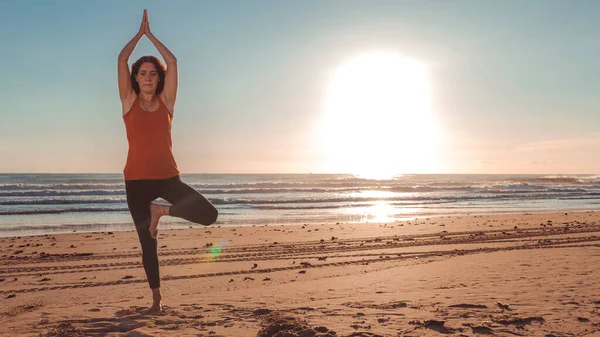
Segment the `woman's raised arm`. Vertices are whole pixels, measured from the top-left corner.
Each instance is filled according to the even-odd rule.
[[[131,99],[132,95],[134,92],[130,80],[130,72],[128,62],[130,57],[138,43],[144,34],[144,30],[147,22],[147,12],[145,9],[139,31],[136,34],[125,46],[120,53],[118,57],[118,82],[120,99],[123,103]]]
[[[178,83],[178,77],[177,60],[173,53],[151,33],[148,19],[146,14],[145,28],[144,33],[157,49],[165,61],[167,69],[165,76],[165,81],[162,94],[165,100],[165,102],[170,109],[172,115],[177,93]]]

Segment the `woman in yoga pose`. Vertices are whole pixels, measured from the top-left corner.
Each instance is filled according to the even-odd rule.
[[[140,29],[121,51],[118,58],[118,86],[129,147],[124,173],[127,203],[137,231],[142,248],[143,264],[153,296],[153,303],[148,311],[153,312],[162,311],[157,244],[158,224],[161,216],[167,215],[181,218],[203,225],[214,224],[218,216],[218,211],[210,202],[194,189],[181,181],[179,172],[172,151],[171,129],[178,84],[177,60],[173,54],[151,33],[146,9],[144,11]],[[166,62],[166,69],[158,58],[151,56],[143,56],[133,64],[130,72],[128,62],[131,54],[144,34],[151,41]],[[170,206],[152,202],[159,197],[169,202]]]

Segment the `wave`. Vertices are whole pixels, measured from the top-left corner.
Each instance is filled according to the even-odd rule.
[[[0,191],[28,190],[82,190],[99,189],[103,190],[106,189],[111,190],[125,187],[123,183],[119,184],[111,184],[107,183],[97,184],[80,184],[76,183],[60,184],[36,184],[16,183],[11,184],[0,184]]]
[[[407,182],[391,181],[377,181],[360,179],[344,180],[329,180],[307,181],[287,181],[283,182],[269,181],[265,181],[242,183],[201,183],[182,179],[182,181],[197,189],[223,189],[227,190],[238,189],[281,189],[300,188],[304,189],[309,188],[326,188],[378,186],[394,185],[400,183],[404,184]],[[64,183],[6,183],[0,184],[0,191],[17,190],[45,189],[66,190],[89,189],[111,189],[124,188],[125,183],[122,181],[118,183],[110,183],[106,182],[100,183],[96,182],[90,183],[78,183],[74,182]]]
[[[489,200],[500,201],[513,201],[518,202],[520,199],[513,196],[501,195],[485,195],[475,196],[471,196],[438,198],[430,197],[413,198],[409,200],[397,198],[332,198],[325,200],[315,199],[271,200],[250,200],[240,199],[234,200],[214,199],[209,201],[215,205],[232,205],[232,209],[247,208],[262,210],[306,210],[351,208],[370,207],[375,206],[379,203],[384,203],[389,206],[402,207],[416,207],[421,208],[444,204],[455,204],[469,202],[485,202]],[[0,210],[0,215],[21,215],[75,213],[122,212],[128,212],[128,207],[87,207],[52,209]],[[521,199],[530,201],[547,199],[566,200],[600,200],[600,192],[584,195],[574,195],[566,196],[562,194],[531,194],[519,196]],[[468,207],[463,205],[455,207]]]
[[[490,190],[472,191],[468,193],[435,193],[431,194],[417,193],[384,196],[354,195],[331,195],[325,196],[309,195],[304,197],[298,196],[286,198],[278,197],[264,197],[246,198],[236,195],[229,197],[206,197],[210,202],[216,205],[245,205],[312,204],[318,204],[352,202],[374,202],[379,201],[392,202],[433,201],[440,202],[446,200],[453,201],[476,200],[511,199],[551,199],[572,197],[593,199],[600,196],[600,191],[589,191],[582,189],[558,189],[557,188],[542,190]],[[126,198],[89,198],[88,194],[69,193],[64,196],[84,196],[84,198],[60,199],[54,195],[50,198],[28,199],[16,199],[0,200],[0,206],[52,205],[104,204],[126,204]],[[42,197],[47,195],[43,193]]]
[[[108,212],[127,212],[129,208],[123,207],[116,208],[98,207],[92,207],[88,208],[79,208],[57,209],[42,209],[20,210],[0,210],[0,215],[22,215],[45,214],[50,214],[73,213],[85,213]]]
[[[105,195],[125,195],[125,190],[93,190],[71,191],[44,190],[43,190],[35,190],[31,191],[16,191],[0,192],[0,196],[9,197],[25,197],[48,196],[82,196]]]
[[[518,194],[541,193],[589,193],[595,193],[581,188],[550,188],[542,189],[532,188],[528,189],[524,188],[522,189],[486,189],[479,191],[479,193],[500,194]]]
[[[514,182],[526,183],[563,184],[571,184],[575,185],[586,184],[600,184],[600,176],[596,175],[588,176],[576,176],[554,175],[547,176],[523,177],[506,178],[501,181]]]
[[[600,186],[587,185],[574,187],[558,186],[554,187],[548,186],[534,185],[527,183],[506,183],[508,184],[480,185],[469,185],[449,187],[447,186],[428,186],[424,185],[410,186],[387,186],[349,187],[329,188],[331,187],[293,188],[246,188],[224,189],[203,189],[193,188],[198,192],[205,195],[224,194],[236,195],[251,194],[282,194],[305,193],[321,194],[334,193],[354,193],[370,191],[377,191],[399,193],[455,192],[501,193],[523,193],[524,191],[553,192],[584,192],[588,189],[596,189]],[[100,189],[78,190],[34,189],[36,190],[20,190],[0,191],[0,197],[54,197],[85,196],[125,196],[125,189]]]
[[[270,198],[266,199],[223,198],[209,198],[210,203],[224,205],[231,204],[260,205],[300,204],[318,204],[348,202],[375,202],[379,201],[384,202],[437,201],[435,202],[451,201],[449,202],[476,200],[511,199],[517,200],[522,199],[555,199],[563,197],[584,197],[594,199],[600,196],[600,192],[581,193],[577,192],[563,193],[537,193],[531,192],[518,194],[512,193],[482,194],[444,195],[420,195],[385,197],[350,197],[346,196],[325,198],[303,198],[281,199]]]
[[[373,207],[375,203],[356,202],[358,203],[341,203],[321,205],[297,205],[293,206],[287,205],[265,205],[255,206],[254,208],[262,210],[300,210],[323,209],[355,208],[368,207]],[[385,205],[387,206],[410,207],[422,207],[432,205],[437,205],[451,203],[455,202],[455,200],[429,200],[431,201],[411,202],[386,202]]]
[[[65,205],[88,204],[103,204],[122,203],[126,203],[126,199],[36,199],[34,200],[0,200],[0,205],[12,206],[21,205]]]

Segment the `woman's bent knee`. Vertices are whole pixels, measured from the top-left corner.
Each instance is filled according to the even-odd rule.
[[[203,222],[202,224],[207,226],[210,225],[214,224],[217,220],[218,216],[218,211],[216,208],[212,207],[213,208],[208,209]]]

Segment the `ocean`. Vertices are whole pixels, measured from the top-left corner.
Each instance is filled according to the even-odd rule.
[[[181,179],[205,196],[219,211],[219,219],[215,225],[228,226],[333,223],[390,222],[417,218],[447,215],[470,214],[596,210],[600,203],[600,175],[401,175],[385,180],[364,179],[353,175],[329,174],[182,174]],[[127,207],[122,174],[0,174],[0,237],[49,234],[73,232],[116,231],[134,230],[134,226]],[[164,217],[161,221],[161,228],[204,227],[178,218]]]

